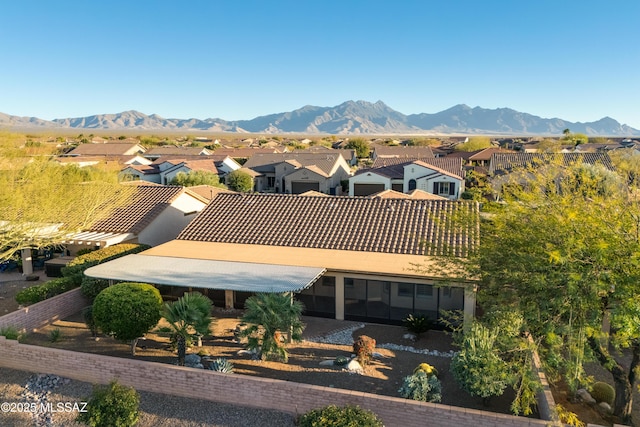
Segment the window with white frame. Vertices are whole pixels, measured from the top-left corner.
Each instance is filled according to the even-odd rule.
[[[455,183],[453,182],[435,182],[434,185],[434,189],[433,193],[438,195],[445,196],[451,196],[455,195]]]

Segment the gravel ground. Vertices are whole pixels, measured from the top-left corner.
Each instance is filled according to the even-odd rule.
[[[140,396],[140,419],[138,426],[145,427],[245,427],[249,425],[283,427],[295,426],[293,416],[282,412],[216,403],[204,400],[184,398],[141,391]],[[13,413],[1,412],[0,417],[0,426],[5,427],[58,426],[71,427],[84,425],[74,422],[78,412],[51,412],[51,424],[39,422],[27,413]],[[29,379],[33,374],[22,371],[0,368],[0,402],[23,403],[28,401],[22,395]],[[78,403],[86,401],[92,390],[92,384],[71,380],[67,382],[63,380],[46,398],[56,409],[58,403]]]

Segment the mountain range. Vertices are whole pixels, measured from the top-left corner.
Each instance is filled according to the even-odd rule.
[[[608,117],[592,122],[571,122],[558,118],[548,119],[507,108],[488,109],[460,104],[440,112],[431,114],[425,113],[406,115],[392,109],[381,101],[373,103],[365,101],[348,101],[333,107],[305,106],[294,111],[260,116],[250,120],[240,120],[230,121],[218,118],[198,119],[166,119],[155,114],[149,115],[134,110],[113,114],[102,114],[77,118],[56,119],[49,121],[33,117],[21,117],[0,113],[0,127],[19,128],[38,128],[159,131],[199,131],[272,134],[297,133],[308,134],[468,134],[511,135],[561,135],[566,128],[575,133],[583,133],[590,136],[640,136],[640,131]]]

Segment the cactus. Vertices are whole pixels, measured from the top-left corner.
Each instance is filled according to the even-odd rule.
[[[591,395],[598,403],[605,402],[612,406],[614,402],[615,398],[615,389],[610,385],[606,383],[602,382],[597,382],[592,385]]]
[[[233,373],[233,365],[230,361],[225,358],[217,358],[209,362],[208,369],[218,372],[227,373]]]

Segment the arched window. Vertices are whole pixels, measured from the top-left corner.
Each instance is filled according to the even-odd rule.
[[[417,184],[415,179],[410,179],[408,183],[408,191],[416,190]]]

